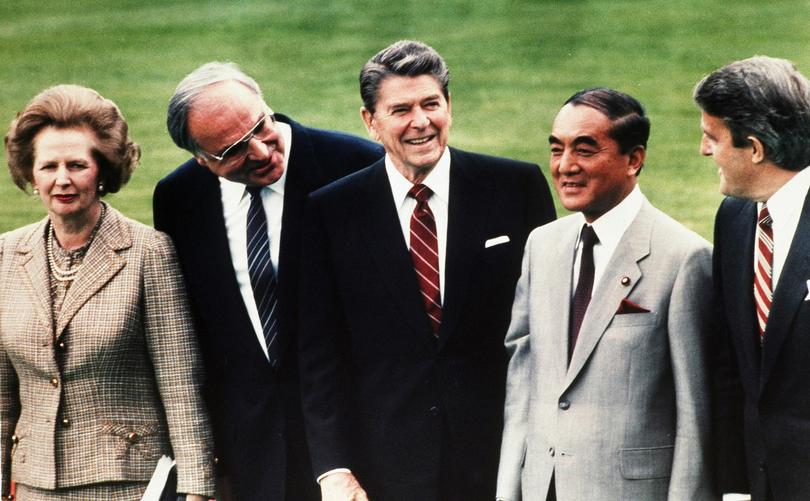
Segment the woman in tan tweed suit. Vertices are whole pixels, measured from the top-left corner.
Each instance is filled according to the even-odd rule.
[[[200,394],[202,371],[182,281],[173,248],[167,236],[125,217],[100,199],[104,194],[118,191],[127,181],[140,156],[139,147],[128,138],[127,126],[116,105],[89,88],[61,84],[38,94],[12,124],[5,141],[11,175],[23,191],[30,184],[47,209],[48,216],[40,222],[0,236],[0,436],[2,440],[2,494],[8,496],[10,478],[17,483],[17,499],[139,500],[161,454],[173,455],[177,460],[178,492],[187,493],[189,501],[214,495],[212,440],[207,416]]]

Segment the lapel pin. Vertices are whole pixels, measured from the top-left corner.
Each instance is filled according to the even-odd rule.
[[[630,285],[631,281],[631,279],[627,276],[623,276],[620,278],[620,282],[623,286],[627,286]]]

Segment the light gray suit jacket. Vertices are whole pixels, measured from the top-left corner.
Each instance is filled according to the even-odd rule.
[[[573,293],[572,270],[581,219],[571,215],[534,230],[527,243],[510,326],[505,343],[510,356],[505,411],[505,422],[496,496],[511,501],[545,501],[553,474],[558,501],[641,500],[714,500],[709,468],[710,396],[707,362],[711,307],[711,248],[707,242],[650,205],[645,199],[642,209],[626,231],[595,288],[569,367],[567,361],[570,299]],[[633,313],[617,313],[624,298],[649,311]]]

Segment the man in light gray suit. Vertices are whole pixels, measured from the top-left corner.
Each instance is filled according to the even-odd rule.
[[[587,89],[570,97],[555,119],[550,141],[552,177],[563,207],[576,213],[536,229],[528,238],[506,343],[510,357],[504,429],[496,497],[505,501],[694,500],[715,499],[709,468],[710,398],[707,364],[711,317],[711,251],[709,243],[653,207],[637,187],[637,177],[644,163],[650,124],[640,103],[632,97],[608,88]]]

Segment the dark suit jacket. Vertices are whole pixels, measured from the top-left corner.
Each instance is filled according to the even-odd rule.
[[[190,160],[159,182],[154,195],[154,225],[173,237],[187,283],[207,373],[206,395],[212,417],[219,468],[232,477],[238,499],[247,501],[319,499],[317,486],[313,481],[304,439],[298,385],[296,352],[301,229],[300,220],[305,198],[311,191],[375,161],[383,154],[382,148],[370,142],[350,135],[304,127],[282,115],[277,115],[277,120],[290,124],[292,131],[292,148],[287,169],[278,272],[280,321],[282,333],[290,341],[277,372],[272,370],[257,340],[236,281],[223,217],[219,179],[207,169]],[[295,491],[285,494],[285,482]]]
[[[714,269],[715,287],[722,313],[725,337],[721,352],[728,363],[721,366],[721,405],[718,414],[722,420],[719,427],[726,440],[721,450],[720,465],[728,470],[733,465],[735,444],[741,450],[731,433],[736,429],[743,429],[747,476],[754,501],[765,500],[768,485],[776,500],[810,500],[810,302],[804,300],[808,293],[807,281],[810,277],[810,204],[807,198],[804,204],[800,220],[774,294],[763,344],[760,348],[753,298],[753,252],[757,214],[756,203],[730,197],[723,201],[717,215],[715,231]],[[734,488],[746,487],[741,469],[727,478]]]
[[[531,229],[555,218],[554,210],[547,184],[536,165],[474,154],[451,149],[450,184],[444,303],[438,342],[433,336],[420,295],[417,280],[392,199],[391,190],[382,160],[311,195],[306,218],[301,310],[300,362],[307,436],[316,475],[340,466],[350,468],[373,500],[492,500],[494,494],[503,412],[506,360],[503,344],[525,241]],[[487,239],[507,235],[510,242],[485,248]]]

